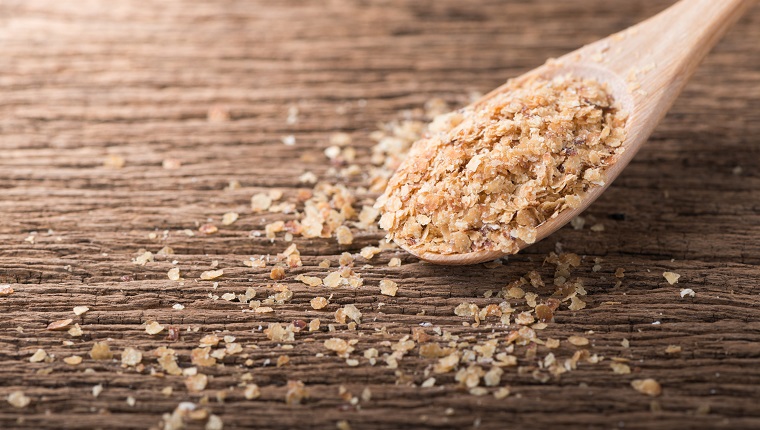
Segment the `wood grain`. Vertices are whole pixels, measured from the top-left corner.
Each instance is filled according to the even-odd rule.
[[[381,232],[358,232],[353,245],[341,248],[333,239],[297,239],[305,267],[287,272],[294,299],[265,318],[240,311],[242,306],[207,297],[267,284],[268,270],[243,267],[248,255],[280,253],[288,244],[248,235],[279,216],[251,214],[248,201],[253,193],[275,187],[292,197],[304,170],[328,177],[322,152],[334,131],[351,133],[360,163],[368,163],[371,131],[435,96],[462,105],[471,91],[485,92],[542,62],[631,25],[668,7],[669,1],[420,1],[184,1],[138,2],[11,0],[0,2],[0,283],[11,283],[16,293],[0,298],[0,397],[20,388],[33,400],[24,410],[0,401],[0,428],[151,428],[183,400],[198,401],[200,396],[187,394],[181,377],[158,378],[121,368],[119,363],[86,361],[73,368],[60,358],[89,351],[95,341],[107,340],[116,353],[128,345],[147,351],[170,342],[146,334],[141,324],[150,319],[184,328],[200,328],[170,345],[181,354],[180,366],[190,366],[187,354],[203,334],[225,329],[238,338],[256,365],[247,369],[241,356],[226,357],[224,367],[210,370],[209,409],[223,419],[226,428],[334,428],[337,420],[347,420],[354,429],[405,428],[545,428],[551,426],[594,428],[758,428],[760,369],[760,101],[760,8],[750,11],[705,60],[671,111],[627,169],[584,216],[605,226],[603,233],[565,228],[499,267],[433,267],[399,251],[380,254],[361,272],[368,286],[355,290],[337,289],[327,312],[312,311],[307,302],[318,293],[292,281],[296,274],[325,274],[317,263],[377,242]],[[505,329],[497,326],[464,327],[452,309],[461,302],[492,303],[482,296],[535,269],[550,279],[553,270],[541,262],[556,247],[587,256],[576,274],[586,281],[588,307],[578,312],[562,311],[541,336],[561,338],[591,331],[592,353],[630,358],[633,375],[613,375],[606,362],[585,366],[544,383],[510,369],[501,380],[513,393],[504,400],[467,394],[448,373],[429,389],[399,384],[393,371],[381,365],[350,367],[334,356],[316,357],[328,331],[303,336],[292,351],[283,349],[260,333],[259,325],[317,316],[327,322],[338,305],[355,303],[365,315],[357,333],[359,351],[402,336],[424,321],[476,340]],[[44,330],[48,323],[68,316],[77,304],[92,308],[78,320],[86,334],[71,346],[62,345],[68,334]],[[242,218],[213,235],[188,237],[180,233],[234,209]],[[215,400],[216,391],[235,386],[249,370],[262,388],[262,399],[248,401],[237,386],[222,404]],[[651,399],[634,391],[628,383],[639,377],[655,377],[663,386],[659,412],[651,412]],[[285,382],[302,379],[312,391],[311,399],[299,407],[284,404]],[[414,351],[401,361],[399,369],[419,386],[430,363]],[[142,267],[130,263],[141,248],[155,252],[168,244],[177,254]],[[217,290],[193,280],[215,260],[226,270]],[[374,395],[358,409],[349,407],[337,394],[340,384],[357,396],[368,386]],[[376,284],[385,277],[400,284],[398,297],[379,296]],[[183,288],[165,278],[174,258],[188,280]],[[209,123],[205,117],[212,106],[227,107],[229,122]],[[57,355],[53,364],[28,362],[38,347]],[[126,158],[122,170],[102,167],[108,153]],[[292,356],[289,367],[261,366],[282,354]],[[682,274],[678,285],[668,285],[661,275],[666,269]],[[165,157],[183,160],[179,170],[162,169]],[[298,123],[285,122],[291,106],[299,107]],[[614,271],[626,268],[621,287],[614,287]],[[591,271],[593,257],[605,258],[600,272]],[[670,343],[684,348],[680,355],[664,354]],[[395,255],[404,260],[401,269],[385,265]],[[237,191],[223,190],[232,178],[243,184]],[[680,298],[680,288],[693,288],[696,298]],[[294,134],[296,146],[283,146],[282,137]],[[569,356],[575,348],[563,345],[556,355]],[[158,393],[166,385],[175,387],[170,398]],[[95,384],[106,387],[97,399],[91,395]],[[185,304],[183,312],[170,309],[173,303]],[[134,408],[126,404],[127,395],[137,398]],[[375,334],[384,325],[389,337]],[[356,204],[372,202],[369,194]]]

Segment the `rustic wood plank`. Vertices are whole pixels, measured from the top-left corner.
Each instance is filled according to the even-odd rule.
[[[245,306],[207,297],[267,284],[269,269],[244,268],[242,261],[251,255],[280,253],[288,244],[248,235],[282,215],[252,215],[248,203],[252,193],[275,187],[291,198],[301,186],[297,178],[307,169],[325,178],[329,167],[321,153],[333,131],[351,133],[359,163],[368,164],[371,131],[435,96],[460,106],[472,91],[484,92],[554,56],[624,28],[665,8],[671,1],[392,1],[261,1],[63,2],[31,0],[0,2],[0,283],[11,283],[16,293],[0,297],[0,397],[20,388],[33,400],[24,410],[0,401],[0,428],[150,428],[182,401],[198,401],[201,396],[186,393],[182,377],[159,378],[86,357],[94,341],[107,340],[117,354],[128,345],[147,351],[167,344],[179,352],[181,366],[190,367],[188,353],[203,335],[220,329],[236,336],[255,365],[249,368],[241,355],[224,358],[225,367],[209,369],[208,408],[223,419],[226,428],[334,428],[337,420],[347,420],[353,428],[535,428],[553,426],[596,428],[759,427],[760,287],[760,101],[759,8],[752,10],[712,52],[647,145],[605,195],[585,213],[590,222],[604,223],[604,232],[565,228],[498,268],[430,266],[398,251],[385,251],[359,270],[367,287],[316,292],[292,280],[299,273],[325,276],[318,263],[378,242],[380,231],[357,232],[353,245],[340,247],[333,239],[296,239],[305,267],[287,272],[293,299],[264,317],[240,312]],[[587,309],[561,312],[540,336],[562,339],[591,332],[592,352],[608,358],[543,383],[509,368],[501,379],[513,392],[505,399],[472,396],[457,385],[452,374],[440,375],[434,389],[397,384],[398,376],[384,365],[349,367],[333,354],[317,358],[328,331],[302,335],[289,351],[266,339],[258,326],[320,316],[325,326],[338,306],[353,303],[365,314],[357,332],[340,336],[358,338],[357,352],[398,339],[423,322],[478,340],[509,331],[499,325],[464,326],[452,309],[465,300],[481,305],[495,302],[482,296],[535,269],[550,280],[554,269],[541,263],[557,246],[586,257],[575,273],[585,281]],[[44,329],[51,321],[70,317],[78,304],[92,309],[77,320],[86,333],[81,339]],[[146,334],[141,324],[151,319],[186,329],[199,328],[175,343]],[[240,212],[240,220],[207,237],[180,234],[228,211]],[[399,370],[419,386],[433,360],[419,357],[416,349],[399,362]],[[638,377],[654,377],[664,386],[657,413],[650,410],[652,399],[635,392],[628,383]],[[246,400],[240,387],[229,391],[225,403],[215,401],[216,392],[238,384],[248,370],[263,390],[260,400]],[[307,382],[312,398],[300,407],[284,404],[285,383],[292,378]],[[141,248],[156,252],[168,244],[177,254],[140,267],[130,263]],[[226,270],[217,290],[196,278],[214,259]],[[351,408],[337,393],[341,384],[357,397],[368,386],[373,399]],[[607,364],[610,357],[630,358],[633,375],[614,375]],[[398,297],[379,296],[376,284],[385,277],[399,282]],[[231,121],[211,124],[206,115],[212,106],[226,106]],[[334,293],[329,312],[310,309],[310,298]],[[187,280],[182,288],[165,277],[175,259]],[[38,347],[57,357],[53,363],[29,363]],[[126,158],[122,170],[102,167],[108,153]],[[661,274],[668,269],[682,274],[678,285],[667,285]],[[77,353],[86,359],[79,367],[66,366],[60,359]],[[288,367],[261,366],[283,354],[292,357]],[[161,162],[167,157],[183,160],[180,170],[164,170]],[[576,349],[565,343],[554,354],[565,359]],[[299,107],[298,123],[285,122],[291,106]],[[695,298],[680,298],[679,287],[696,290]],[[403,259],[401,269],[386,267],[391,256]],[[614,271],[625,267],[622,285],[615,287]],[[677,356],[663,352],[671,343],[683,347]],[[223,190],[233,178],[243,184],[238,190]],[[591,270],[595,256],[604,258],[600,272]],[[282,137],[294,134],[296,146],[283,146]],[[165,386],[175,387],[171,397],[158,393]],[[358,206],[372,202],[370,194],[360,196]],[[106,387],[93,399],[93,385]],[[521,366],[531,364],[520,349]]]

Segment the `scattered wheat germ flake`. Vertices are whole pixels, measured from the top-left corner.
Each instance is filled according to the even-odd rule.
[[[14,391],[9,394],[7,398],[8,403],[12,406],[16,408],[24,408],[31,403],[31,399],[27,396],[21,391]]]
[[[75,315],[79,316],[89,311],[90,310],[89,307],[85,306],[77,306],[73,308],[73,311]]]
[[[145,330],[148,334],[153,335],[157,334],[164,330],[164,326],[157,322],[158,321],[151,321],[153,320],[146,322]]]
[[[380,289],[380,293],[384,295],[391,296],[396,296],[398,289],[397,283],[393,281],[384,279],[379,282]]]
[[[73,323],[73,319],[68,319],[58,320],[50,323],[47,327],[47,330],[51,330],[53,331],[60,330],[66,330]]]
[[[234,223],[239,218],[239,214],[235,212],[228,212],[223,215],[222,220],[222,224],[225,225],[230,225]]]
[[[83,360],[81,356],[77,355],[73,355],[65,358],[63,360],[65,363],[74,366],[80,364]]]
[[[176,267],[175,267],[171,269],[167,272],[167,274],[168,278],[173,281],[177,281],[180,280],[180,269]]]
[[[585,346],[589,344],[589,340],[587,338],[579,336],[571,336],[566,340],[573,345],[578,346]]]
[[[202,280],[212,280],[221,277],[224,273],[223,269],[217,269],[219,270],[215,270],[205,271],[201,273],[200,278]]]
[[[673,285],[679,281],[680,275],[680,274],[673,272],[665,271],[667,272],[663,272],[663,276],[670,285]]]
[[[637,391],[643,394],[650,396],[655,397],[660,395],[662,391],[661,385],[655,380],[651,378],[645,379],[636,379],[631,382],[631,386]]]

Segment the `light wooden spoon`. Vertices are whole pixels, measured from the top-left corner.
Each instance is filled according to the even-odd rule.
[[[628,164],[669,109],[703,58],[734,22],[753,4],[755,0],[682,0],[661,13],[632,27],[583,47],[516,78],[518,82],[537,75],[547,78],[570,73],[579,77],[593,78],[607,84],[608,90],[629,115],[625,128],[624,151],[605,172],[605,185],[593,188],[585,195],[582,204],[573,210],[565,210],[537,227],[537,242],[560,228],[590,205],[606,189]],[[422,259],[434,263],[454,265],[475,264],[505,256],[503,252],[486,250],[459,254],[440,254],[410,249],[399,243],[404,249]],[[475,103],[475,107],[505,89],[505,85],[491,92]],[[518,240],[520,250],[529,245]]]

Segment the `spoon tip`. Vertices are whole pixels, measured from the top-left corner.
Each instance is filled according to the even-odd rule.
[[[398,245],[406,251],[426,262],[442,265],[471,265],[491,261],[507,255],[501,251],[487,250],[475,251],[466,253],[454,254],[443,254],[418,250],[410,248],[404,244],[396,242]]]

